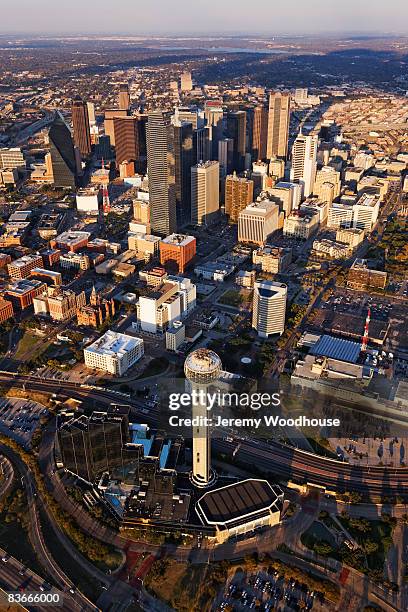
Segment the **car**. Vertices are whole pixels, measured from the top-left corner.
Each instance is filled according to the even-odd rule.
[[[19,571],[19,574],[23,576],[24,575],[26,571],[26,567],[22,567]]]
[[[7,553],[0,559],[5,563],[8,562],[11,557],[12,556]]]

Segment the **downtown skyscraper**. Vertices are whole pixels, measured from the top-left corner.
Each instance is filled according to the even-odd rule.
[[[119,109],[129,111],[131,105],[130,100],[130,98],[129,87],[127,83],[122,83],[121,85],[120,83],[119,94],[119,100],[118,98],[119,105]]]
[[[177,231],[176,200],[175,164],[174,137],[174,131],[170,113],[160,110],[156,110],[148,113],[147,136],[147,149],[149,188],[151,211],[151,225],[153,233],[165,236]]]
[[[175,115],[173,128],[174,132],[175,173],[176,191],[177,226],[180,227],[191,222],[191,169],[194,164],[193,137],[193,127],[192,123],[185,121],[180,121]]]
[[[73,100],[72,111],[73,134],[75,146],[79,148],[82,158],[87,158],[91,152],[91,142],[89,121],[88,108],[86,103],[78,96]]]
[[[227,118],[227,131],[228,137],[233,139],[234,143],[233,148],[233,163],[234,169],[240,172],[244,170],[245,166],[246,135],[246,111],[237,111],[228,113]]]
[[[68,127],[60,114],[56,113],[54,120],[48,133],[53,182],[56,187],[71,188],[75,188],[77,181],[77,161],[71,133]]]
[[[290,94],[285,92],[271,92],[269,96],[268,121],[266,154],[267,160],[276,157],[286,159],[288,152],[288,144],[290,113]]]
[[[292,160],[290,177],[292,181],[301,183],[303,191],[303,197],[306,198],[313,193],[313,189],[316,175],[317,163],[317,159],[318,135],[305,135],[301,133],[295,139],[292,150]]]

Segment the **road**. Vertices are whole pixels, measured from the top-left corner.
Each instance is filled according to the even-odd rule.
[[[361,492],[369,491],[373,495],[389,495],[400,496],[405,494],[408,477],[408,467],[392,468],[385,466],[357,466],[290,447],[273,440],[267,444],[261,441],[233,437],[233,441],[213,440],[213,445],[216,450],[231,456],[238,446],[235,459],[247,465],[256,465],[260,468],[281,478],[290,479],[302,484],[307,482],[326,487],[331,490],[353,490]],[[158,418],[158,408],[152,408],[147,410],[143,402],[128,398],[120,393],[82,386],[78,383],[64,381],[62,389],[60,381],[39,379],[34,377],[0,372],[0,382],[8,381],[10,385],[25,388],[29,385],[29,389],[52,393],[57,390],[60,395],[93,401],[95,406],[114,403],[127,403],[131,408],[132,417],[141,419],[149,424],[156,425]]]
[[[75,588],[75,586],[62,570],[53,558],[48,549],[41,528],[37,503],[38,497],[31,473],[19,456],[7,447],[0,446],[2,453],[7,455],[22,476],[22,481],[24,485],[27,497],[28,511],[30,516],[29,525],[29,538],[42,566],[58,585],[65,594],[64,598],[69,606],[69,610],[75,611],[84,610],[92,612],[98,609],[79,591],[72,593],[68,591]]]
[[[7,562],[0,561],[0,584],[5,593],[28,592],[43,593],[40,589],[45,580],[32,570],[24,566],[14,557],[10,556]],[[44,593],[51,593],[59,595],[60,599],[69,606],[69,602],[66,599],[66,595],[63,591],[53,588],[48,591],[44,591]],[[28,609],[31,611],[43,611],[50,610],[50,606],[32,606],[28,605],[23,609]],[[0,609],[6,610],[9,603],[2,601],[1,590],[0,592]],[[6,557],[7,552],[0,548],[0,558]],[[66,611],[74,608],[66,607]]]

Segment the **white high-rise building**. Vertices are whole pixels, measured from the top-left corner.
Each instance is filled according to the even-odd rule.
[[[219,198],[219,161],[207,161],[198,164],[191,168],[191,222],[196,225],[209,225],[217,219],[219,212],[220,205]]]
[[[274,187],[267,190],[270,195],[279,205],[281,210],[285,213],[285,217],[289,215],[293,209],[298,209],[301,201],[301,187],[299,184],[295,183],[280,181]]]
[[[380,200],[378,196],[364,193],[353,206],[353,228],[363,229],[368,232],[372,230],[378,219],[380,204]]]
[[[93,102],[87,102],[86,104],[87,106],[89,122],[89,126],[92,127],[96,126],[95,106]]]
[[[309,197],[313,190],[317,166],[317,157],[318,135],[304,135],[300,133],[295,140],[292,150],[292,164],[290,177],[291,181],[296,181],[303,185],[303,195],[305,198]]]
[[[196,286],[192,283],[190,279],[179,276],[169,276],[163,285],[144,295],[139,297],[137,304],[137,313],[138,323],[143,331],[154,334],[163,332],[176,321],[183,319],[190,314],[196,305]]]
[[[348,204],[339,203],[335,203],[328,209],[328,216],[327,223],[328,227],[338,228],[343,227],[351,227],[353,219],[353,206]]]
[[[363,151],[359,151],[356,155],[354,159],[354,166],[357,168],[363,168],[361,169],[367,170],[375,165],[375,156],[370,153]]]
[[[270,235],[278,229],[279,221],[279,205],[268,200],[262,200],[249,205],[239,213],[238,220],[238,238],[239,242],[256,244],[262,246],[266,243]]]
[[[207,395],[210,385],[216,382],[220,377],[222,366],[219,356],[209,349],[201,348],[189,354],[185,362],[184,369],[185,375],[189,383],[190,392],[196,391],[195,400],[193,395],[192,410],[192,419],[198,419],[199,424],[193,426],[193,462],[191,480],[197,487],[204,488],[214,483],[216,476],[211,469],[211,432],[205,420],[212,416],[207,409]]]
[[[268,281],[260,281],[255,283],[254,287],[252,327],[257,330],[259,336],[265,338],[273,334],[280,334],[284,333],[287,296],[287,286],[281,283]]]

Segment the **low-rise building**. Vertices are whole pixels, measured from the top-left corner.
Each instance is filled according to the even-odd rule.
[[[3,268],[5,268],[10,262],[11,264],[12,259],[10,255],[6,253],[0,253],[0,269]]]
[[[54,239],[50,241],[50,248],[57,248],[62,250],[69,251],[77,252],[86,247],[87,247],[89,239],[91,235],[89,232],[83,231],[76,231],[70,230],[63,233],[59,235]]]
[[[166,350],[177,351],[180,346],[182,345],[185,340],[186,336],[186,330],[184,324],[180,321],[174,321],[173,325],[167,329],[166,334]]]
[[[0,324],[3,323],[9,319],[13,317],[14,313],[13,306],[12,302],[1,297],[0,298]]]
[[[33,268],[30,273],[30,277],[52,285],[58,286],[62,285],[62,275],[58,272],[42,268]]]
[[[26,255],[9,263],[7,267],[10,278],[15,280],[22,279],[29,277],[31,270],[34,268],[42,266],[43,262],[42,257],[36,254],[32,254],[30,255]]]
[[[239,286],[247,288],[253,288],[256,276],[256,275],[255,271],[248,271],[240,270],[237,275],[235,279],[236,284]]]
[[[82,189],[77,192],[76,197],[76,207],[78,212],[84,213],[92,215],[97,215],[99,211],[102,201],[101,193],[99,189],[95,187],[92,188]]]
[[[58,288],[48,288],[48,290],[34,299],[34,310],[36,314],[48,314],[50,318],[56,321],[66,321],[72,318],[80,307],[86,304],[86,297],[83,291],[78,294],[70,290],[62,290]]]
[[[85,365],[90,368],[104,371],[117,376],[121,376],[138,361],[144,356],[144,343],[142,339],[108,330],[105,334],[90,345],[84,349],[84,353]]]
[[[279,485],[272,485],[265,480],[248,479],[206,492],[198,501],[196,505],[196,511],[203,525],[207,527],[212,527],[215,531],[215,538],[218,543],[223,543],[230,537],[243,535],[254,531],[265,526],[271,526],[276,525],[280,522],[284,496],[283,492]]]
[[[128,245],[129,249],[136,251],[140,253],[146,254],[150,257],[155,257],[159,255],[159,249],[161,238],[157,236],[146,234],[132,233],[128,233]]]
[[[46,249],[40,252],[43,261],[43,265],[50,267],[52,267],[57,264],[59,263],[61,252],[59,249]]]
[[[321,257],[336,259],[345,258],[349,256],[351,251],[350,247],[346,244],[342,243],[329,239],[324,239],[319,240],[315,240],[313,243],[313,252],[317,255]]]
[[[318,216],[319,224],[322,225],[326,223],[328,217],[329,205],[327,201],[312,199],[301,204],[299,210],[308,214],[312,215],[316,214]]]
[[[375,289],[379,289],[383,290],[385,288],[387,281],[387,274],[386,272],[370,269],[368,266],[367,260],[361,259],[356,259],[353,264],[348,273],[347,284],[348,287],[359,290],[364,290],[368,288]]]
[[[67,269],[74,268],[72,269],[88,270],[90,267],[90,259],[88,255],[81,253],[73,252],[69,251],[60,255],[59,263],[62,268]]]
[[[98,327],[108,319],[114,316],[115,312],[115,304],[113,299],[109,300],[103,298],[99,295],[94,287],[91,294],[89,304],[81,304],[78,308],[76,313],[77,317],[77,324],[80,326],[84,326],[96,328]]]
[[[363,229],[353,228],[339,228],[336,233],[336,241],[347,244],[352,250],[356,249],[364,240],[365,233]]]
[[[64,215],[56,212],[50,213],[45,213],[41,215],[37,228],[39,236],[45,240],[49,240],[57,236],[60,227],[64,217]]]
[[[140,280],[144,281],[150,287],[158,287],[166,281],[168,274],[165,269],[157,266],[157,267],[148,268],[140,270],[139,275]]]
[[[292,261],[292,249],[288,247],[276,247],[272,245],[266,245],[263,247],[254,251],[253,250],[252,258],[253,264],[258,267],[260,266],[262,271],[274,274],[283,273],[287,271]]]
[[[8,287],[5,293],[5,297],[12,302],[14,311],[23,310],[33,304],[33,301],[36,296],[45,292],[47,288],[46,284],[38,280],[25,278],[23,279],[17,280]]]
[[[316,214],[310,214],[309,212],[301,211],[294,211],[284,220],[283,231],[283,235],[305,240],[309,239],[319,228],[319,216]]]

